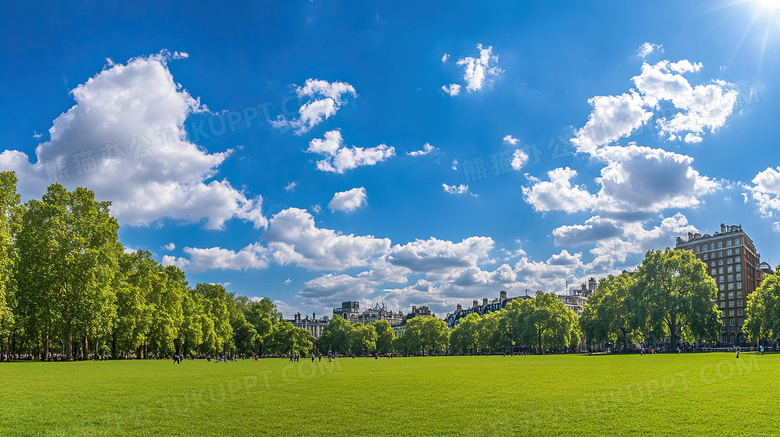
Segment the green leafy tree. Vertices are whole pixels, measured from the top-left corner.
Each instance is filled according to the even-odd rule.
[[[232,306],[231,298],[223,286],[219,284],[208,284],[200,283],[195,286],[195,291],[204,297],[204,308],[206,313],[211,319],[213,323],[214,341],[214,349],[210,352],[227,352],[232,345],[233,331],[231,324],[229,306]]]
[[[761,339],[774,338],[780,331],[780,291],[780,265],[774,274],[765,276],[760,287],[747,296],[746,317],[742,328],[745,335],[749,340],[759,343]]]
[[[403,347],[409,352],[433,352],[437,350],[443,350],[448,347],[450,333],[445,321],[434,317],[414,317],[406,322],[405,328],[401,336]]]
[[[692,252],[685,250],[672,250],[668,248],[664,251],[648,251],[635,276],[635,280],[629,291],[627,302],[632,314],[631,327],[644,332],[652,332],[656,338],[668,338],[673,347],[677,345],[681,337],[691,342],[697,339],[706,340],[714,340],[718,338],[720,323],[720,314],[714,302],[717,292],[717,286],[707,273],[705,264],[696,258]]]
[[[257,301],[251,300],[247,300],[241,307],[244,313],[245,318],[253,327],[257,334],[256,345],[256,353],[260,355],[264,354],[272,334],[280,315],[271,299],[265,297]]]
[[[336,316],[329,320],[317,342],[319,350],[323,352],[327,351],[331,351],[335,353],[345,353],[350,351],[350,335],[352,330],[352,326],[348,321],[341,317]]]
[[[372,324],[377,335],[376,344],[376,351],[381,354],[389,353],[393,351],[393,342],[395,338],[395,334],[393,328],[387,320],[378,320]]]
[[[615,343],[622,341],[626,349],[630,343],[641,339],[641,332],[631,325],[632,315],[632,308],[626,303],[633,280],[626,272],[618,276],[610,275],[600,281],[597,289],[590,295],[580,318],[580,323],[582,331],[587,339],[600,343],[609,341]]]
[[[88,352],[87,337],[100,334],[109,326],[114,308],[114,295],[111,287],[117,268],[117,259],[122,249],[117,236],[118,226],[116,221],[109,213],[110,202],[97,202],[93,193],[83,187],[69,193],[61,184],[51,185],[41,200],[31,200],[26,205],[17,242],[18,260],[16,273],[20,301],[24,302],[23,311],[34,326],[35,332],[42,331],[45,358],[49,355],[51,335],[58,335],[64,344],[66,360],[72,359],[74,338],[84,338],[84,354]]]
[[[376,349],[377,334],[372,324],[365,324],[358,322],[353,325],[349,337],[350,350],[356,354],[368,354],[374,352]]]
[[[580,338],[579,323],[576,315],[561,302],[554,293],[547,293],[538,290],[533,299],[511,301],[508,306],[509,314],[514,326],[513,330],[518,334],[520,343],[535,347],[540,352],[547,348],[564,348],[578,345]]]
[[[14,243],[14,238],[17,233],[22,211],[20,204],[20,197],[16,190],[17,178],[14,172],[0,172],[0,351],[3,351],[4,339],[11,335],[14,319],[12,308],[14,285],[13,270],[15,262]]]
[[[464,353],[475,352],[479,345],[479,336],[481,316],[476,313],[472,313],[467,316],[460,319],[458,323],[451,332],[450,341],[451,347]]]

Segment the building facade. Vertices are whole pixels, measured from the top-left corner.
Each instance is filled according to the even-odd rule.
[[[318,338],[321,336],[322,332],[329,321],[328,315],[318,319],[314,313],[310,319],[308,315],[302,318],[301,314],[297,313],[293,320],[288,320],[297,328],[308,330],[314,338]]]
[[[528,295],[508,299],[506,291],[501,291],[499,297],[495,298],[491,301],[485,297],[482,300],[482,304],[480,305],[478,300],[474,299],[472,302],[472,307],[464,309],[461,304],[457,304],[455,312],[447,314],[444,320],[449,328],[452,329],[458,324],[460,319],[464,318],[470,314],[475,313],[479,314],[481,316],[505,308],[508,303],[515,299],[530,299]]]
[[[359,301],[345,301],[347,302],[342,302],[342,306],[339,308],[334,308],[333,313],[334,317],[341,317],[354,324],[358,319],[360,315],[360,309]]]
[[[591,277],[587,284],[583,284],[579,287],[571,289],[567,295],[557,295],[558,299],[569,309],[573,311],[578,317],[581,316],[583,308],[587,302],[589,295],[593,293],[597,288],[598,282],[594,277]]]
[[[718,286],[716,304],[721,313],[721,330],[720,343],[730,345],[745,344],[745,339],[742,332],[748,295],[760,286],[763,276],[760,266],[760,254],[756,252],[754,243],[742,229],[741,225],[731,227],[721,223],[720,232],[709,234],[689,233],[687,240],[677,236],[676,249],[690,250],[700,260],[706,264],[708,273]]]

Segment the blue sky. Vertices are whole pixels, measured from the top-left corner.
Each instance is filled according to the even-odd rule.
[[[407,312],[410,305],[428,305],[441,316],[472,299],[543,289],[560,293],[590,276],[601,277],[639,264],[646,249],[662,249],[689,231],[715,232],[721,223],[742,224],[767,262],[780,263],[780,176],[775,131],[780,98],[777,88],[780,8],[772,1],[659,2],[640,4],[621,2],[497,2],[486,5],[461,2],[392,3],[367,1],[346,7],[319,1],[286,2],[134,4],[125,8],[96,4],[2,5],[0,111],[5,127],[0,134],[0,169],[17,171],[24,200],[40,196],[50,182],[90,187],[100,199],[111,200],[125,247],[150,250],[160,262],[181,266],[191,282],[220,282],[239,295],[271,297],[284,312],[328,313],[343,300],[379,302]]]

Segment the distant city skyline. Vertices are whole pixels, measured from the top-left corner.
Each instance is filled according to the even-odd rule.
[[[184,269],[190,282],[219,283],[239,295],[271,298],[287,319],[296,314],[329,314],[344,300],[383,302],[396,311],[424,304],[441,317],[462,304],[506,291],[510,297],[538,290],[561,293],[578,284],[636,267],[648,249],[663,249],[690,232],[711,233],[723,223],[743,226],[764,260],[774,267],[780,260],[780,166],[776,151],[776,116],[780,111],[780,10],[766,2],[555,3],[535,2],[389,4],[370,1],[345,9],[319,0],[294,2],[236,2],[220,9],[199,1],[182,6],[67,4],[39,11],[14,3],[0,5],[2,71],[0,113],[6,127],[0,135],[0,170],[16,170],[23,201],[40,197],[51,182],[91,188],[99,200],[110,200],[126,250],[149,250],[157,261]]]

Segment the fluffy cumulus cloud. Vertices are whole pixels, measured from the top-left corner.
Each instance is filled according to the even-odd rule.
[[[290,208],[282,211],[271,218],[268,229],[263,235],[271,252],[271,259],[280,265],[293,264],[312,270],[342,270],[347,268],[368,265],[373,256],[385,253],[389,250],[391,244],[390,240],[366,236],[345,235],[330,229],[319,228],[315,225],[313,217],[304,209]]]
[[[731,114],[737,101],[738,93],[733,84],[719,80],[713,80],[706,84],[692,85],[684,75],[700,71],[703,65],[684,59],[676,62],[664,60],[654,64],[643,63],[640,74],[631,78],[636,88],[620,95],[600,96],[593,97],[589,101],[593,109],[585,125],[577,131],[572,141],[580,152],[592,153],[602,146],[608,145],[630,135],[646,125],[655,114],[655,126],[661,138],[671,141],[683,141],[687,143],[699,143],[705,131],[714,132],[724,125]],[[653,46],[643,45],[644,51],[640,47],[640,54]]]
[[[492,82],[492,78],[500,75],[504,71],[497,67],[498,59],[498,55],[493,55],[492,50],[492,46],[484,47],[478,43],[477,48],[480,52],[477,58],[471,57],[467,57],[459,59],[457,64],[464,67],[464,75],[463,77],[467,84],[466,88],[470,91],[477,91],[482,89],[486,84],[488,85]]]
[[[309,99],[299,109],[297,118],[289,119],[282,116],[272,122],[272,126],[283,129],[288,128],[293,130],[297,136],[307,132],[315,126],[335,114],[346,101],[344,97],[349,95],[353,97],[357,95],[353,86],[344,82],[328,82],[324,80],[308,79],[304,85],[296,88],[296,93],[299,98]]]
[[[328,206],[333,211],[337,211],[352,212],[367,203],[367,194],[364,187],[359,187],[343,192],[336,192]]]
[[[775,168],[770,167],[758,173],[752,181],[752,185],[745,185],[745,187],[759,207],[761,214],[767,217],[773,216],[780,211],[780,167]]]
[[[422,156],[427,155],[437,150],[435,147],[428,143],[423,144],[423,149],[409,152],[407,152],[407,155],[414,157]]]
[[[644,42],[637,50],[637,56],[642,58],[646,57],[652,53],[656,52],[663,53],[664,51],[662,45],[655,44],[647,42]]]
[[[647,229],[645,222],[625,222],[620,224],[623,230],[622,235],[601,240],[590,251],[594,258],[588,267],[591,272],[603,272],[625,263],[629,255],[640,255],[651,249],[662,249],[666,247],[673,247],[675,243],[675,237],[698,231],[695,227],[689,224],[686,217],[679,212],[673,216],[662,219],[658,225]]]
[[[529,157],[526,151],[522,149],[516,149],[513,153],[512,157],[511,166],[516,171],[521,169],[529,162]]]
[[[594,206],[597,197],[589,193],[586,187],[582,186],[572,185],[571,181],[578,173],[574,170],[567,167],[552,170],[548,172],[549,181],[542,181],[531,176],[527,176],[531,182],[530,186],[522,188],[524,199],[537,211],[541,212],[555,210],[559,210],[571,213],[584,210]]]
[[[693,158],[659,149],[631,145],[627,147],[608,147],[600,150],[597,156],[607,164],[601,171],[601,176],[595,180],[601,187],[598,196],[598,209],[605,211],[620,212],[656,212],[669,208],[686,208],[698,205],[702,196],[718,189],[719,184],[711,179],[700,175],[692,166]]]
[[[168,256],[164,256],[162,260],[162,265],[174,265],[190,272],[194,273],[217,269],[226,270],[236,270],[259,269],[267,267],[268,263],[267,260],[268,250],[261,245],[256,243],[249,245],[237,252],[231,250],[218,247],[204,248],[199,248],[185,247],[183,250],[190,258]]]
[[[456,83],[453,83],[449,85],[443,85],[441,88],[445,93],[453,97],[459,95],[461,91],[461,85]]]
[[[165,218],[190,222],[205,221],[205,228],[220,229],[227,220],[234,218],[250,221],[257,227],[264,227],[267,223],[261,212],[262,199],[258,196],[253,198],[235,188],[226,180],[215,179],[220,165],[232,154],[232,150],[220,153],[209,153],[188,140],[184,127],[185,120],[190,114],[205,111],[200,102],[175,83],[167,65],[172,55],[165,53],[132,59],[125,64],[113,64],[70,92],[77,104],[54,120],[49,132],[50,140],[38,145],[34,164],[23,152],[7,150],[0,154],[0,169],[16,171],[20,181],[19,188],[25,198],[39,197],[50,183],[58,182],[71,189],[80,186],[90,187],[99,199],[113,200],[112,213],[122,225],[147,225]]]
[[[608,218],[603,218],[599,216],[594,216],[581,225],[562,226],[555,229],[553,233],[556,245],[575,246],[620,236],[624,233],[620,222],[616,220]]]
[[[307,152],[320,154],[325,156],[325,158],[317,162],[317,168],[322,171],[342,174],[346,171],[362,166],[371,166],[395,156],[395,148],[384,144],[372,148],[350,147],[345,147],[340,130],[327,131],[323,139],[314,138],[310,143]]]
[[[442,184],[442,185],[445,192],[446,192],[450,194],[462,194],[469,193],[469,186],[467,185],[461,184],[457,186],[455,185],[449,185],[445,183]]]
[[[465,57],[461,58],[457,61],[457,65],[464,68],[463,78],[467,90],[470,92],[482,90],[486,86],[492,84],[494,78],[498,77],[504,71],[497,66],[498,60],[498,55],[494,55],[492,46],[484,47],[480,44],[476,44],[479,51],[479,57]],[[443,91],[453,97],[461,93],[461,85],[456,83],[442,86]],[[446,62],[446,57],[441,60]]]
[[[441,272],[452,268],[476,266],[478,259],[485,258],[493,247],[494,241],[488,237],[470,237],[458,243],[432,238],[425,240],[418,240],[402,245],[395,245],[387,256],[387,261],[394,265],[407,268],[415,272]]]

